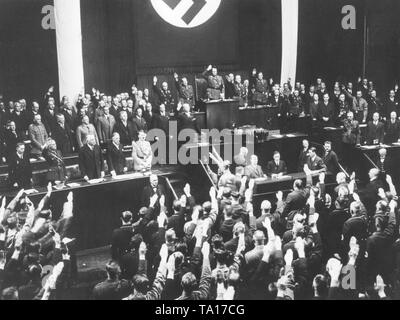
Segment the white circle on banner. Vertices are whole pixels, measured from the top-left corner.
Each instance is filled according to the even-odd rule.
[[[152,5],[161,18],[170,24],[180,28],[193,28],[201,25],[208,21],[216,12],[221,4],[221,0],[151,0]]]

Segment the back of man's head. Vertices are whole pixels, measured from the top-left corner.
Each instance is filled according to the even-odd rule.
[[[189,272],[185,274],[184,274],[181,281],[181,285],[183,290],[186,294],[190,294],[196,289],[197,285],[197,281],[196,277],[193,273]]]
[[[149,281],[146,275],[136,274],[133,278],[132,280],[133,288],[137,291],[143,294],[145,294],[148,292],[149,288]]]

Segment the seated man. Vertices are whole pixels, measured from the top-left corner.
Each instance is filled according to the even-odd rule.
[[[141,171],[143,172],[151,170],[152,161],[153,157],[152,151],[150,143],[146,139],[147,135],[144,131],[140,131],[138,135],[138,141],[132,143],[132,154],[134,165],[135,171]]]
[[[237,155],[234,156],[234,162],[236,166],[240,166],[244,167],[246,166],[248,162],[247,157],[248,153],[248,149],[246,147],[242,147],[241,146],[240,151]]]
[[[8,168],[9,181],[11,186],[17,188],[30,188],[32,183],[32,168],[30,163],[29,156],[25,154],[25,143],[18,143],[16,147],[16,152],[10,155],[9,160],[8,158],[9,163]]]
[[[206,78],[208,83],[208,87],[207,92],[209,101],[210,100],[220,100],[225,98],[225,87],[223,78],[219,75],[218,76],[218,72],[217,68],[210,65],[207,69],[207,70],[203,72],[203,74]],[[211,71],[211,74],[208,73]]]
[[[93,179],[104,178],[105,174],[104,169],[104,164],[102,152],[100,148],[96,143],[94,135],[88,135],[86,138],[86,144],[80,149],[79,154],[79,167],[84,180],[88,181]]]
[[[258,158],[256,155],[252,155],[250,159],[250,165],[246,166],[245,171],[245,176],[246,176],[250,179],[252,179],[263,178],[267,176],[263,173],[262,167],[258,165]]]
[[[317,174],[319,173],[326,172],[327,168],[326,165],[321,158],[317,156],[315,147],[311,147],[309,150],[309,154],[306,165],[305,166],[305,172],[310,171],[311,174]]]
[[[272,178],[275,179],[287,174],[287,167],[285,162],[279,159],[281,158],[279,151],[275,151],[273,156],[273,160],[269,162],[268,161],[267,170],[267,175]]]
[[[118,132],[113,132],[112,140],[109,144],[107,150],[107,163],[109,171],[113,177],[123,174],[127,172],[127,167],[126,158],[123,152],[123,147],[120,141],[120,136]]]
[[[377,112],[373,114],[373,121],[370,121],[367,126],[366,138],[365,143],[368,145],[375,145],[380,144],[384,142],[384,124],[379,121],[379,117],[381,116]]]

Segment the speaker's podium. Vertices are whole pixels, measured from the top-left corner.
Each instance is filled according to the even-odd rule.
[[[239,119],[239,99],[235,100],[223,100],[209,101],[205,102],[206,106],[207,129],[215,129],[219,130],[228,129],[232,129],[233,127],[238,125]]]

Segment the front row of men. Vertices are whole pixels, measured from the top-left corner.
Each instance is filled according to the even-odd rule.
[[[90,134],[87,135],[85,143],[79,151],[79,169],[84,180],[88,181],[105,177],[105,165],[104,160],[106,160],[109,171],[112,177],[126,173],[128,170],[126,157],[120,139],[119,133],[115,132],[112,136],[112,140],[108,143],[106,154],[104,155],[94,135]],[[32,166],[29,157],[25,151],[25,143],[17,143],[16,151],[10,159],[8,170],[8,178],[10,186],[14,188],[28,188],[32,186],[33,181]],[[57,184],[65,182],[68,178],[64,161],[60,153],[54,140],[48,139],[43,145],[42,151],[44,158],[49,166],[46,177],[47,180]],[[150,171],[153,157],[152,151],[150,143],[146,139],[146,132],[140,131],[138,141],[132,143],[132,153],[133,167],[135,171],[142,172]]]

